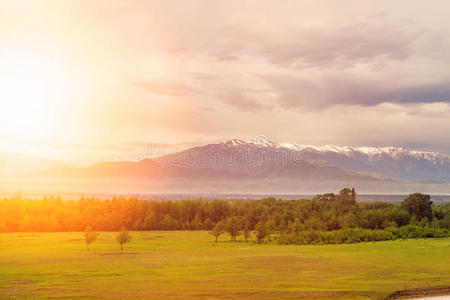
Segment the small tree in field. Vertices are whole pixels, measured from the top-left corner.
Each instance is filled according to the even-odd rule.
[[[224,234],[225,232],[224,226],[225,227],[223,222],[220,222],[216,224],[210,232],[210,234],[214,236],[215,238],[215,242],[217,242],[220,235]]]
[[[91,244],[96,241],[97,237],[98,237],[98,233],[92,230],[90,226],[87,226],[84,235],[84,237],[88,252],[90,249],[90,244]]]
[[[240,236],[240,227],[241,227],[239,218],[237,217],[231,217],[227,219],[225,225],[225,231],[230,235],[231,239],[231,241],[236,241],[236,238],[239,234]]]
[[[121,249],[122,252],[123,250],[123,244],[128,243],[131,241],[131,236],[127,230],[123,227],[122,228],[117,237],[117,240],[120,245]]]

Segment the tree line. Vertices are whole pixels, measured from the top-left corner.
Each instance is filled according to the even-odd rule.
[[[402,203],[378,202],[362,203],[358,202],[356,192],[352,189],[345,188],[336,194],[332,193],[317,195],[311,200],[304,199],[294,200],[279,200],[271,197],[259,200],[202,200],[156,201],[140,200],[135,198],[115,197],[105,200],[83,197],[78,200],[70,200],[64,201],[57,197],[44,197],[37,200],[24,198],[20,195],[12,197],[0,199],[0,232],[84,231],[89,226],[96,231],[117,231],[124,227],[130,230],[208,230],[216,238],[225,233],[235,242],[239,236],[247,240],[251,235],[259,242],[276,239],[281,243],[335,243],[387,239],[437,236],[447,236],[450,229],[450,203],[436,205],[432,203],[430,196],[418,193],[409,195]]]

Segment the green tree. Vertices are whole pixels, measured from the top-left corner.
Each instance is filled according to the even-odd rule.
[[[415,193],[409,195],[402,203],[402,207],[412,215],[416,216],[419,221],[426,217],[431,220],[432,218],[432,203],[430,195],[423,194],[419,193]]]
[[[337,197],[338,200],[343,204],[348,205],[352,205],[356,204],[356,193],[354,189],[345,188],[340,191],[338,196]]]
[[[121,249],[122,252],[123,250],[123,244],[128,243],[130,242],[132,237],[131,236],[127,230],[123,227],[122,228],[117,237],[117,241],[120,245]]]
[[[303,230],[304,230],[304,226],[300,220],[299,218],[295,218],[294,222],[289,222],[288,227],[287,233],[299,232]]]
[[[356,204],[357,200],[357,196],[354,186],[351,191],[351,200],[353,204]]]
[[[381,229],[383,228],[383,224],[386,218],[385,213],[382,209],[375,209],[373,210],[369,210],[367,214],[368,228],[373,229]]]
[[[326,228],[326,224],[317,216],[313,216],[307,220],[304,225],[305,225],[306,228],[310,230],[325,230]]]
[[[147,230],[152,230],[159,229],[159,226],[158,221],[154,212],[153,211],[149,211],[145,216],[143,223],[144,223],[144,228]]]
[[[178,224],[177,220],[176,220],[169,215],[167,213],[164,217],[164,218],[161,223],[162,229],[165,230],[174,230],[178,229]]]
[[[439,221],[440,227],[448,229],[450,229],[450,214],[448,215],[447,215],[442,219]]]
[[[276,228],[276,223],[274,219],[271,219],[267,221],[265,225],[266,227],[266,231],[267,237],[270,242],[271,239],[271,234],[275,232]]]
[[[206,230],[211,230],[214,226],[214,225],[211,219],[209,218],[207,218],[204,223],[203,225],[203,229]]]
[[[259,221],[255,226],[255,230],[257,241],[258,244],[264,241],[264,240],[267,235],[267,229],[266,225],[264,221]]]
[[[250,222],[248,220],[244,220],[246,221],[242,222],[243,226],[242,225],[242,230],[244,237],[245,241],[248,241],[249,236],[250,237],[251,229]]]
[[[325,194],[320,194],[313,197],[313,200],[323,202],[335,202],[336,200],[336,195],[333,193],[327,193]]]
[[[398,208],[397,208],[393,210],[387,215],[391,221],[393,221],[400,227],[409,224],[411,217],[411,216],[406,210]]]
[[[221,221],[216,224],[210,232],[210,234],[214,236],[215,238],[215,242],[217,242],[220,235],[224,234],[225,232],[224,226],[225,227],[223,222]]]
[[[189,224],[189,229],[192,230],[200,230],[202,228],[202,224],[200,216],[197,214],[196,214],[193,221]]]
[[[358,226],[358,219],[355,213],[353,212],[349,212],[341,218],[342,220],[342,224],[344,228],[353,228]]]
[[[90,244],[91,244],[97,240],[98,234],[97,232],[92,231],[91,227],[89,226],[87,226],[85,231],[84,234],[84,238],[87,248],[88,252],[90,249]]]
[[[227,219],[225,225],[225,231],[230,235],[231,239],[231,241],[236,241],[236,236],[240,235],[240,221],[238,217],[231,217]]]

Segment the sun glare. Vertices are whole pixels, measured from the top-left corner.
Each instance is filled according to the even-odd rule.
[[[59,112],[59,108],[64,105],[64,101],[68,101],[72,92],[72,81],[70,70],[70,66],[62,59],[58,57],[31,53],[26,51],[13,51],[8,53],[0,53],[0,110],[2,114],[0,121],[4,130],[11,135],[19,135],[23,137],[46,137],[55,129],[54,122]]]

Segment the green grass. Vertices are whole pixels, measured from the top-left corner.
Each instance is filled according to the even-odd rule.
[[[31,298],[56,299],[60,298],[83,299],[97,298],[116,299],[194,298],[213,299],[239,297],[249,299],[312,298],[335,299],[381,299],[396,290],[434,285],[448,285],[450,281],[450,239],[425,239],[337,245],[317,245],[291,246],[271,244],[258,245],[253,242],[230,243],[225,236],[216,244],[207,232],[176,231],[172,232],[133,232],[133,241],[125,246],[123,255],[115,239],[116,233],[102,232],[88,253],[82,239],[82,233],[24,233],[0,234],[0,298],[14,299]]]

